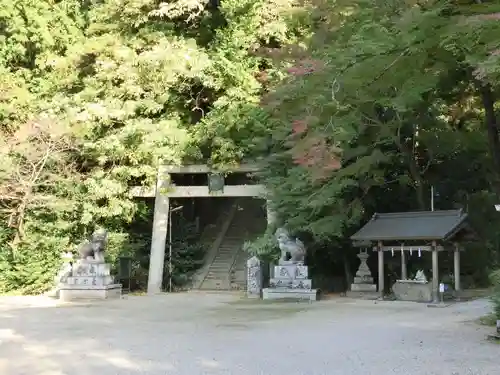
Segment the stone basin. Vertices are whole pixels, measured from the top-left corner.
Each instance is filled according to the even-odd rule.
[[[414,280],[397,280],[395,284],[392,286],[392,290],[397,300],[418,302],[422,302],[427,303],[432,302],[433,297],[432,294],[432,284],[426,281]]]

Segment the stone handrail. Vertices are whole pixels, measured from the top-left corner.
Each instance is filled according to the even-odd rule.
[[[232,273],[237,259],[240,254],[241,251],[245,251],[240,247],[237,251],[235,251],[232,257],[228,274],[228,284],[231,290]]]

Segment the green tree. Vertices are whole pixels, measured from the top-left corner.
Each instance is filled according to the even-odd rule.
[[[20,289],[28,293],[46,289],[58,265],[59,253],[71,249],[98,224],[110,230],[110,256],[117,257],[131,239],[128,233],[129,223],[142,214],[141,205],[129,195],[129,186],[138,184],[153,185],[158,162],[174,164],[193,161],[220,163],[235,163],[249,153],[254,135],[267,132],[263,122],[254,130],[254,119],[243,121],[253,113],[267,83],[259,78],[264,71],[274,72],[272,62],[254,52],[271,43],[285,43],[297,37],[301,27],[300,23],[290,24],[288,12],[293,7],[294,1],[225,2],[219,6],[212,2],[179,0],[160,4],[154,0],[81,2],[71,0],[32,2],[25,0],[1,1],[0,56],[0,131],[2,135],[1,200],[6,226],[1,228],[3,241],[0,253],[2,273],[0,286],[3,290]],[[39,134],[31,128],[42,129]]]
[[[312,5],[328,16],[315,26],[315,36],[308,41],[308,49],[295,54],[295,63],[288,67],[289,79],[279,84],[265,100],[265,110],[273,130],[270,138],[263,143],[270,151],[262,177],[268,186],[277,216],[293,230],[310,232],[318,242],[326,241],[333,257],[342,256],[343,240],[374,212],[430,209],[430,186],[435,186],[440,194],[438,208],[468,207],[474,224],[489,238],[493,237],[491,217],[493,192],[497,191],[498,168],[495,160],[498,147],[497,109],[498,77],[498,46],[495,40],[499,32],[498,5],[491,2],[476,4],[441,1],[415,2],[362,1],[328,2]],[[482,250],[481,263],[482,275],[491,259],[490,248]]]

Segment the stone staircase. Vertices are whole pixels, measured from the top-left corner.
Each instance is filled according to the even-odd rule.
[[[209,267],[205,278],[201,284],[199,289],[206,290],[244,290],[246,286],[246,261],[249,255],[242,249],[245,241],[249,240],[257,236],[265,230],[266,224],[266,220],[265,213],[257,202],[246,199],[236,199],[236,209],[230,223],[218,248],[217,253]]]
[[[206,246],[207,250],[204,261],[204,266],[200,268],[194,278],[194,281],[192,287],[195,289],[210,289],[212,286],[210,282],[205,283],[211,265],[217,256],[220,244],[223,239],[236,210],[235,202],[226,201],[225,204],[218,205],[218,207],[214,207],[214,212],[218,212],[216,219],[213,223],[206,225],[201,237],[200,241]]]

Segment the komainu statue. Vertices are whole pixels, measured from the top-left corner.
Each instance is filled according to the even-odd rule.
[[[418,270],[416,274],[414,279],[413,280],[422,282],[427,283],[428,281],[426,276],[423,270]]]
[[[104,260],[104,252],[106,248],[108,240],[108,232],[104,229],[97,229],[92,235],[90,239],[85,241],[79,245],[78,249],[81,259],[87,259],[88,257],[92,257],[96,260]]]
[[[277,239],[281,254],[279,262],[280,265],[289,264],[296,264],[303,265],[306,252],[306,249],[303,243],[298,238],[292,239],[288,231],[284,228],[278,228],[275,234]]]

